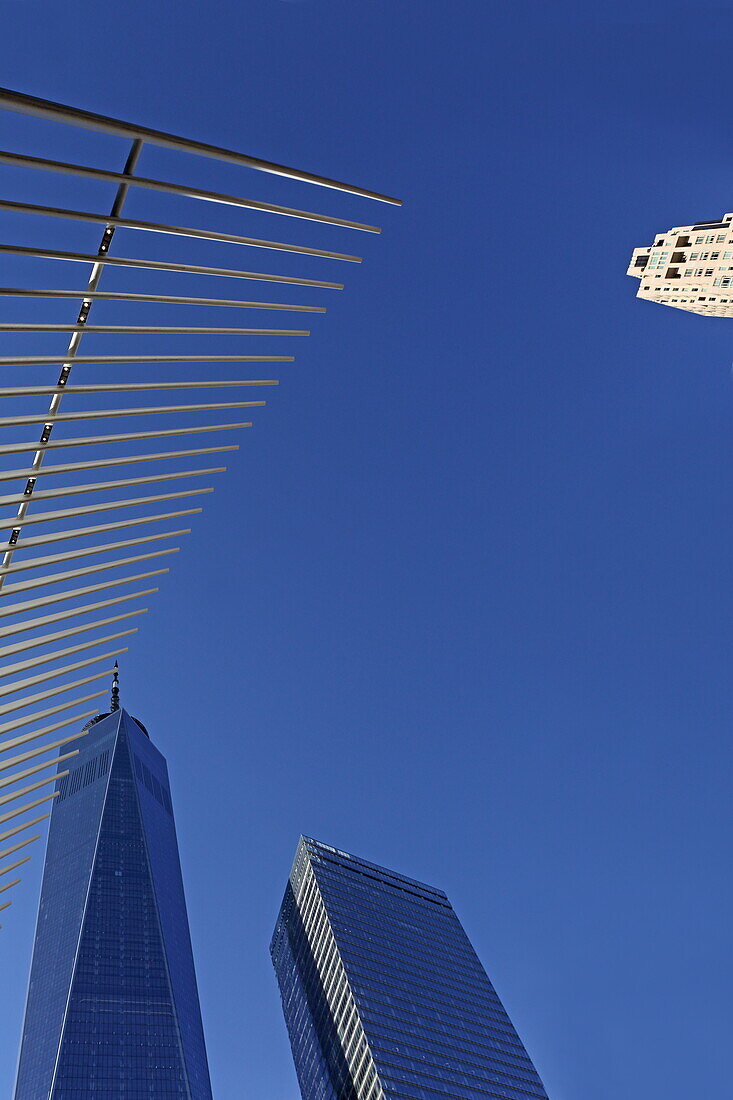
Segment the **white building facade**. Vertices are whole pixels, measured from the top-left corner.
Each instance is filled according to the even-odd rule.
[[[723,215],[719,221],[672,228],[667,233],[656,235],[653,245],[634,249],[627,274],[640,279],[637,297],[703,315],[733,316],[733,213]]]

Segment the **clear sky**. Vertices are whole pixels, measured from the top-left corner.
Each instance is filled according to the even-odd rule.
[[[729,124],[732,15],[720,5],[611,3],[612,15],[590,15],[588,3],[501,3],[488,0],[180,0],[173,4],[25,0],[2,7],[3,84],[401,195],[403,210],[358,205],[383,223],[382,239],[358,240],[366,258],[292,365],[235,457],[122,664],[122,703],[143,720],[169,760],[214,1089],[217,1100],[295,1100],[298,1094],[267,946],[300,831],[447,889],[554,1100],[681,1100],[725,1095],[732,1006],[730,810],[733,620],[733,320],[700,318],[635,300],[636,283],[624,275],[631,249],[671,226],[716,218],[733,207]],[[10,1095],[42,863],[37,858],[0,935],[0,1096]],[[3,146],[20,134],[18,119],[0,118]],[[146,152],[143,165],[163,173],[166,155]],[[224,165],[225,179],[247,193],[242,175]],[[103,138],[110,165],[123,147]],[[91,155],[87,137],[66,155]],[[4,219],[0,233],[15,240],[16,223]],[[6,173],[1,194],[19,193]]]

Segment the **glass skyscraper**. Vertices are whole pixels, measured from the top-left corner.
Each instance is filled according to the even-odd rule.
[[[302,836],[270,946],[303,1100],[486,1100],[493,1097],[505,1100],[548,1100],[544,1087],[444,892]]]
[[[139,722],[122,709],[116,709],[92,721],[69,775],[59,779],[51,820],[14,1100],[112,1100],[117,1097],[127,1100],[211,1100],[211,1090],[166,763]]]

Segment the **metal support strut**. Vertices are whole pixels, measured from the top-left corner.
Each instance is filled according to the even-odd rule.
[[[47,421],[43,425],[38,447],[31,465],[31,473],[27,480],[23,499],[18,508],[15,523],[2,558],[0,578],[0,590],[5,579],[5,572],[10,564],[19,538],[24,519],[29,509],[37,478],[37,472],[41,468],[54,425],[54,420],[61,404],[63,392],[56,392],[50,402]],[[57,384],[60,389],[67,386],[73,363],[84,334],[83,328],[87,323],[93,299],[84,297],[77,319],[79,330],[72,333]],[[134,139],[123,172],[125,176],[132,177],[144,143],[141,139]],[[120,182],[110,213],[110,218],[119,219],[129,188],[128,183]],[[109,223],[104,230],[98,250],[98,256],[103,259],[108,253],[115,231],[115,225]],[[102,261],[93,264],[86,290],[91,294],[97,290],[104,268]]]

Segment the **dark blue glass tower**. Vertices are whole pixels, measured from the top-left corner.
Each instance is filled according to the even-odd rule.
[[[516,1100],[548,1100],[543,1085],[445,894],[438,890],[307,838],[301,838],[271,945],[271,949],[303,1100]]]
[[[91,1100],[174,1098],[178,1100],[211,1100],[211,1090],[166,764],[143,727],[123,709],[93,721],[68,776],[58,781],[49,835],[14,1100]]]

